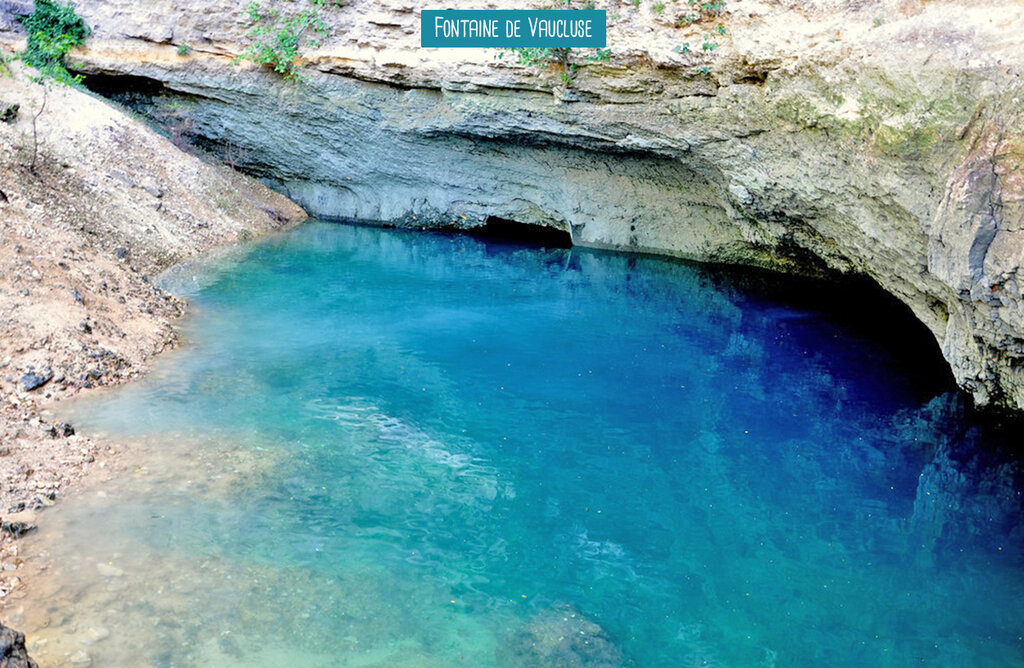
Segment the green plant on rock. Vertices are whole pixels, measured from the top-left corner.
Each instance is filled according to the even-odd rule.
[[[254,0],[247,5],[246,10],[252,25],[245,36],[252,41],[234,61],[247,60],[269,68],[290,80],[302,80],[298,60],[304,48],[318,48],[321,40],[330,34],[322,12],[330,6],[341,6],[340,0],[305,0],[306,7],[296,12],[284,11],[276,6],[287,4],[302,4],[294,0],[276,3],[269,0],[265,5]]]
[[[82,80],[82,76],[73,76],[67,71],[65,57],[71,49],[83,43],[90,32],[83,19],[76,14],[73,5],[56,2],[52,0],[36,0],[33,14],[19,17],[28,35],[26,48],[21,57],[23,61],[39,70],[42,75],[67,84],[76,84]]]
[[[607,48],[588,49],[584,50],[567,47],[514,47],[500,50],[497,59],[503,59],[506,53],[515,54],[520,64],[545,70],[550,64],[562,68],[560,79],[567,88],[575,78],[580,64],[588,62],[609,62],[611,58],[611,50]],[[555,0],[542,6],[543,9],[572,9],[574,0]],[[593,9],[594,2],[581,2],[580,9]]]
[[[182,56],[186,56],[190,54],[193,48],[188,44],[183,43],[178,45],[176,49],[178,55]]]
[[[567,47],[515,47],[507,50],[518,56],[519,63],[523,65],[546,69],[549,64],[559,64],[565,66],[569,65],[572,49]],[[503,59],[506,51],[502,50],[498,55],[498,59]]]
[[[568,85],[574,80],[580,64],[579,59],[580,50],[567,47],[517,47],[500,51],[497,58],[502,59],[507,52],[511,52],[517,56],[520,64],[546,70],[552,64],[562,67],[561,79],[564,84]],[[596,48],[592,52],[582,57],[583,62],[609,62],[611,57],[611,50],[606,48]]]
[[[720,16],[724,11],[726,4],[726,0],[688,0],[689,11],[677,19],[677,26],[682,26],[697,23]]]
[[[685,59],[691,64],[695,65],[692,71],[697,76],[709,76],[711,71],[708,63],[711,55],[720,45],[715,36],[721,36],[727,33],[725,26],[720,23],[714,27],[712,33],[705,33],[699,51],[695,51],[688,41],[673,48],[674,53],[689,57]],[[715,15],[723,11],[725,4],[724,0],[715,0],[711,2],[704,2],[700,3],[696,0],[690,0],[690,6],[696,5],[702,13],[698,15],[691,15],[680,21],[679,25],[686,23],[695,23],[709,16]]]
[[[708,42],[708,37],[706,36],[705,41],[702,45],[702,52],[694,53],[689,42],[674,47],[673,52],[686,56],[691,56],[690,61],[693,62],[695,58],[699,63],[701,59],[706,60],[707,54],[717,48],[718,43]],[[692,73],[697,76],[709,76],[711,71],[710,66],[705,62],[704,64],[698,64],[693,67]]]

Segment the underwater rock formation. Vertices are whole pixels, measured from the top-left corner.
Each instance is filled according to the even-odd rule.
[[[558,666],[562,668],[617,668],[622,665],[622,654],[599,625],[588,619],[568,605],[563,604],[542,610],[538,613],[503,646],[497,651],[498,666],[505,668],[529,666]]]

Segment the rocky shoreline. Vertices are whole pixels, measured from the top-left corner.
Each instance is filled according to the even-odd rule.
[[[33,529],[37,511],[54,503],[67,488],[96,468],[105,468],[117,452],[76,432],[74,426],[55,419],[48,408],[78,394],[129,381],[145,371],[153,356],[178,344],[173,324],[185,311],[184,302],[153,285],[151,276],[215,246],[282,229],[306,219],[305,211],[282,196],[218,163],[185,153],[137,119],[81,90],[34,82],[15,64],[9,76],[0,76],[0,102],[17,109],[0,126],[0,350],[0,612],[21,595],[23,561],[16,538]]]

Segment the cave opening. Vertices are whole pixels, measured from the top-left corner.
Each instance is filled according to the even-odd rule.
[[[150,105],[153,99],[164,93],[166,89],[163,82],[146,76],[119,74],[107,74],[97,73],[85,76],[83,84],[88,90],[110,100],[114,101],[135,111],[139,111],[139,106],[144,107]]]
[[[551,248],[572,248],[571,234],[567,231],[544,225],[522,222],[493,216],[489,216],[483,225],[467,231],[473,236],[484,238],[511,241]]]

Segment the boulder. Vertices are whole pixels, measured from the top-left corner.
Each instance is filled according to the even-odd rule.
[[[8,627],[0,624],[0,668],[38,668],[37,664],[29,657],[25,645],[25,638],[24,634]]]

